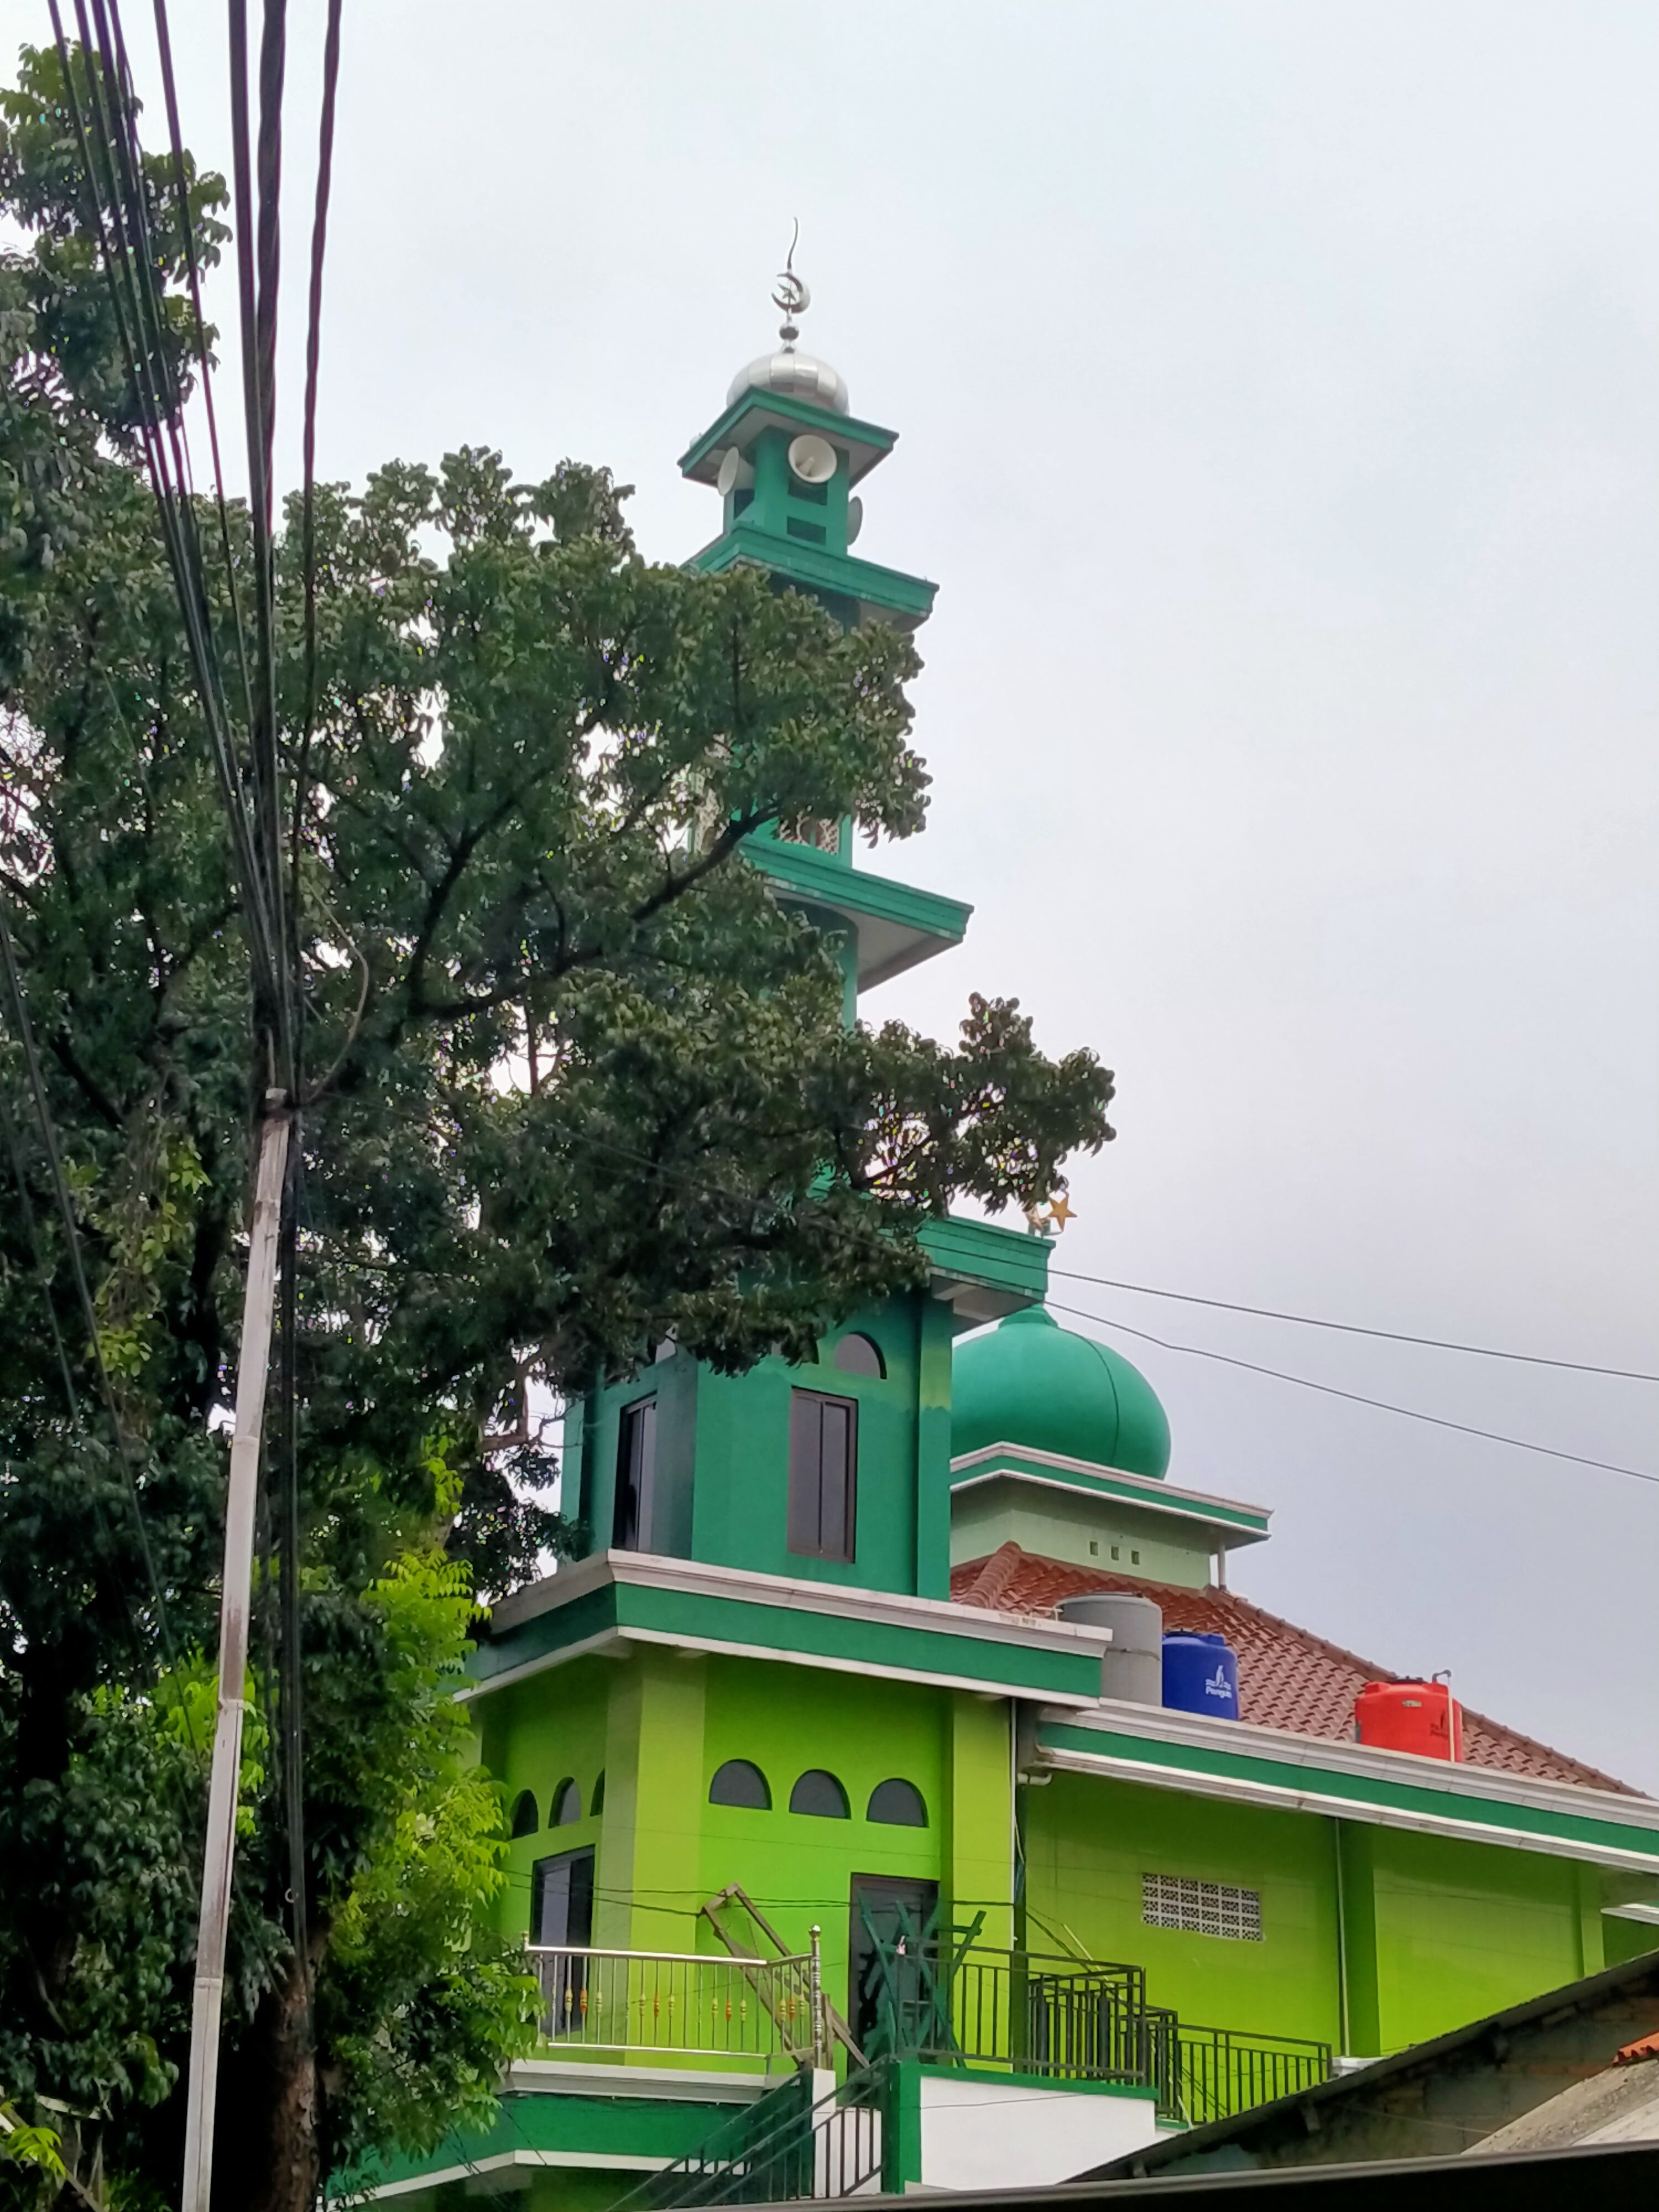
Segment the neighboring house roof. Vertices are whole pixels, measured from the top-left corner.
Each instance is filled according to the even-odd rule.
[[[1261,1609],[1234,1592],[1218,1589],[1192,1589],[1042,1558],[1010,1541],[988,1558],[957,1567],[951,1574],[951,1596],[957,1602],[1016,1614],[1051,1614],[1062,1598],[1091,1591],[1123,1590],[1153,1598],[1163,1609],[1165,1630],[1222,1633],[1239,1655],[1241,1720],[1330,1741],[1352,1740],[1354,1697],[1367,1681],[1407,1680]],[[1643,1794],[1610,1776],[1464,1707],[1463,1759],[1470,1765],[1636,1796]]]
[[[1659,2141],[1659,2067],[1650,2062],[1638,2067],[1615,2063],[1587,2080],[1578,2081],[1471,2147],[1464,2156],[1501,2155],[1515,2152],[1560,2149],[1577,2145]]]

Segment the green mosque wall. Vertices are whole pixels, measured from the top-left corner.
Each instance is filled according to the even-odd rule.
[[[1021,1793],[1029,1944],[1037,1949],[1053,1942],[1042,1921],[1073,1936],[1092,1957],[1140,1963],[1152,1999],[1203,2025],[1315,2039],[1359,2055],[1385,2055],[1571,1981],[1623,1955],[1622,1923],[1604,1918],[1601,1875],[1565,1857],[1483,1844],[1063,1773],[1047,1786]],[[1142,1876],[1153,1872],[1253,1889],[1262,1899],[1260,1942],[1150,1926],[1143,1919]]]
[[[529,1678],[478,1701],[481,1761],[501,1782],[508,1814],[521,1790],[531,1790],[537,1799],[538,1824],[536,1832],[508,1842],[504,1883],[496,1905],[497,1928],[511,1941],[520,1942],[528,1930],[532,1866],[540,1856],[599,1844],[602,1823],[591,1813],[595,1783],[605,1768],[606,1751],[606,1697],[614,1662],[597,1658],[579,1660],[550,1675]],[[567,1776],[577,1781],[583,1813],[580,1821],[550,1828],[553,1792]]]
[[[657,1470],[649,1549],[660,1553],[708,1561],[747,1571],[887,1591],[945,1597],[949,1579],[951,1315],[936,1299],[912,1295],[854,1316],[823,1340],[819,1363],[798,1365],[768,1358],[742,1376],[721,1376],[682,1356],[666,1359],[592,1397],[567,1439],[567,1453],[581,1468],[578,1517],[586,1525],[590,1551],[608,1548],[614,1522],[620,1418],[624,1407],[653,1394],[658,1401]],[[859,1409],[856,1559],[845,1562],[797,1556],[786,1545],[791,1395],[797,1388],[853,1399]],[[887,1371],[881,1378],[850,1375],[834,1366],[835,1343],[852,1330],[867,1334],[880,1347]]]
[[[1334,1859],[1330,1826],[1320,1819],[1061,1772],[1047,1786],[1022,1791],[1028,1942],[1033,1948],[1057,1948],[1038,1918],[1073,1936],[1091,1957],[1142,1964],[1151,1999],[1200,2024],[1340,2043]],[[1237,1941],[1147,1926],[1143,1920],[1142,1876],[1148,1873],[1185,1876],[1251,1889],[1261,1895],[1262,1942]]]
[[[1352,2048],[1385,2055],[1571,1981],[1603,1965],[1599,1881],[1594,1871],[1564,1858],[1344,1822],[1341,1832]]]
[[[819,1924],[826,1981],[836,2004],[846,2009],[853,1877],[866,1874],[938,1882],[955,1918],[986,1909],[981,1942],[1006,1946],[1012,1939],[1009,1874],[1012,1815],[1009,1710],[1002,1699],[870,1676],[640,1645],[625,1658],[583,1658],[481,1698],[482,1757],[504,1780],[508,1806],[524,1788],[535,1791],[543,1826],[509,1844],[498,1924],[513,1942],[527,1931],[534,1862],[553,1853],[597,1844],[593,1942],[600,1947],[678,1952],[720,1948],[700,1906],[732,1883],[741,1885],[793,1950],[806,1951],[811,1925]],[[710,1781],[730,1759],[749,1759],[766,1776],[773,1802],[769,1812],[708,1803]],[[789,1796],[800,1774],[827,1769],[846,1789],[850,1817],[843,1820],[789,1811]],[[925,1829],[868,1820],[867,1808],[876,1784],[899,1777],[920,1790],[928,1817]],[[582,1790],[582,1819],[554,1829],[546,1826],[552,1791],[568,1775]],[[605,1775],[604,1819],[591,1814],[593,1779]]]

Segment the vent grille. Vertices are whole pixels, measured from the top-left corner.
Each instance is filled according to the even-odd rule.
[[[1251,1889],[1190,1878],[1147,1873],[1143,1875],[1143,1923],[1235,1941],[1262,1942],[1261,1893]]]

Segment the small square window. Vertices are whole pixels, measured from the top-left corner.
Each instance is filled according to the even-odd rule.
[[[1131,1551],[1131,1564],[1139,1565],[1141,1555],[1139,1548]]]
[[[1091,1556],[1097,1556],[1099,1549],[1098,1540],[1091,1540],[1089,1545],[1089,1550]]]
[[[1110,1554],[1111,1558],[1114,1561],[1120,1559],[1121,1555],[1120,1547],[1116,1545],[1112,1545]]]

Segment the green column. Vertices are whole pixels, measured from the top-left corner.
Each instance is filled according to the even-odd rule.
[[[1341,2017],[1346,2023],[1346,2055],[1372,2057],[1383,2053],[1379,1989],[1373,1832],[1361,1824],[1333,1820],[1337,1887]]]
[[[1600,1870],[1593,1866],[1578,1865],[1575,1869],[1581,1973],[1587,1976],[1602,1971],[1607,1963],[1605,1941],[1606,1924],[1602,1916],[1603,1891]]]
[[[706,1665],[701,1655],[683,1656],[667,1648],[644,1645],[616,1664],[608,1706],[605,1759],[606,1804],[596,1872],[595,1943],[602,1948],[684,1954],[696,1948],[702,1806]]]
[[[948,1307],[926,1292],[918,1294],[918,1395],[916,1455],[915,1591],[918,1595],[946,1600],[950,1593],[951,1367],[953,1317]]]
[[[947,1831],[942,1864],[952,1917],[964,1923],[983,1908],[985,1917],[979,1940],[984,1946],[1007,1949],[1012,1943],[1012,1786],[1011,1747],[1012,1707],[1008,1701],[969,1692],[954,1692],[947,1717],[946,1804]]]

